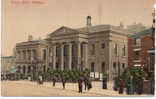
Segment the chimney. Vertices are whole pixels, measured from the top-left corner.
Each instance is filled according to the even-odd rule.
[[[33,36],[31,35],[28,36],[28,41],[33,41]]]
[[[87,26],[91,26],[91,16],[87,16]]]

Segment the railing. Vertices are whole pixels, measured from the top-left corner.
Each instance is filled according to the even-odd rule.
[[[16,60],[16,63],[24,63],[31,64],[42,63],[45,61],[41,60],[37,60],[39,59],[31,60],[27,60],[21,59],[23,60]]]

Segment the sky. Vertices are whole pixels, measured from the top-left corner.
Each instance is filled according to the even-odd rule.
[[[119,25],[121,21],[124,25],[129,25],[135,23],[141,23],[145,25],[146,26],[151,26],[152,24],[152,14],[155,1],[153,0],[2,0],[2,55],[6,56],[10,56],[13,52],[13,48],[15,47],[16,43],[27,41],[28,37],[28,35],[33,35],[34,39],[38,39],[39,37],[44,38],[49,34],[56,30],[57,29],[62,26],[65,26],[73,28],[77,28],[86,26],[86,16],[90,15],[91,17],[92,15],[92,25],[102,24]]]

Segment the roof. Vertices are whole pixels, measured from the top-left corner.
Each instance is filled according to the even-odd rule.
[[[15,58],[15,56],[1,56],[1,58]]]
[[[50,36],[54,36],[62,34],[69,34],[73,33],[77,33],[80,32],[75,29],[70,28],[65,26],[63,26],[53,32],[48,35]]]
[[[92,33],[101,32],[109,30],[117,32],[121,34],[127,35],[128,33],[127,32],[123,27],[119,26],[114,26],[106,24],[99,24],[101,25],[87,26],[80,28],[73,29],[65,26],[63,26],[53,32],[48,35],[50,39],[51,36],[56,36],[64,34],[70,34],[75,33],[73,34],[80,33],[85,33],[83,34],[88,33]]]
[[[110,25],[102,24],[101,25],[89,26],[88,26],[81,28],[75,29],[82,32],[98,32],[110,29],[111,26]]]
[[[21,42],[16,44],[16,46],[23,45],[36,44],[38,44],[46,42],[46,40],[33,40],[31,41]]]
[[[139,32],[138,32],[134,34],[129,35],[129,37],[138,38],[138,37],[151,34],[153,32],[152,29],[153,28],[150,28],[143,31]]]

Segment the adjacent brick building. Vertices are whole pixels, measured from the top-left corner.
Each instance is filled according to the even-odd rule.
[[[128,66],[143,66],[145,68],[147,65],[148,67],[148,60],[149,54],[147,53],[149,49],[151,49],[153,47],[152,32],[152,28],[151,28],[144,30],[144,31],[133,34],[128,36]]]

